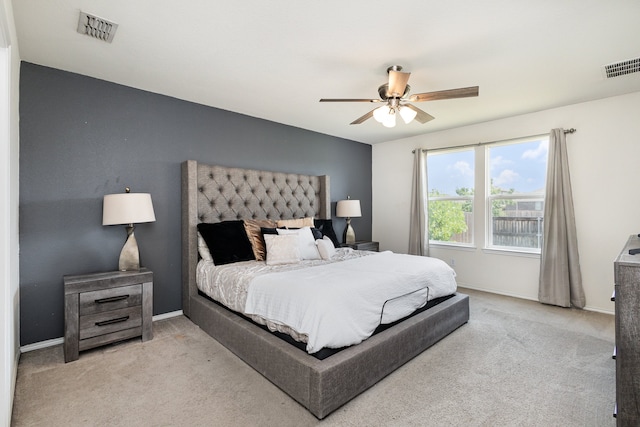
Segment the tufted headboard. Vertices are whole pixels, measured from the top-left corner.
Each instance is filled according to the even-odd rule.
[[[197,295],[197,287],[195,283],[195,272],[198,259],[197,244],[197,224],[203,222],[209,223],[240,219],[287,219],[309,217],[324,219],[331,219],[329,177],[304,175],[225,167],[200,164],[193,160],[182,162],[182,304],[184,315],[189,316],[191,295]]]

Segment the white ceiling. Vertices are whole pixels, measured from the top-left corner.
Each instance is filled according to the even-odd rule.
[[[640,90],[640,73],[605,80],[602,65],[640,56],[640,0],[491,0],[395,0],[270,0],[218,1],[204,0],[13,0],[19,51],[22,60],[318,132],[371,144]],[[368,103],[318,103],[319,98],[377,98],[377,87],[387,81],[386,68],[397,63],[412,73],[409,83],[415,93],[479,85],[481,94],[476,98],[424,102],[415,104],[437,118],[425,124],[400,122],[390,130],[371,119],[360,125],[348,124],[376,106]],[[119,23],[119,27],[111,44],[76,33],[79,10]]]

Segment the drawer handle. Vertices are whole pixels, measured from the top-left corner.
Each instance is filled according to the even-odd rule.
[[[114,302],[124,300],[130,297],[129,296],[128,294],[124,295],[106,298],[101,299],[97,299],[96,298],[95,303],[99,304],[106,303]]]
[[[126,316],[118,318],[97,322],[95,322],[96,327],[97,326],[104,326],[108,325],[127,321],[129,318],[129,316]]]

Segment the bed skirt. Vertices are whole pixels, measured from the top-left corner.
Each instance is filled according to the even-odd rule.
[[[269,332],[199,295],[191,295],[189,318],[198,326],[306,408],[319,419],[323,418],[468,321],[469,317],[469,303],[467,295],[457,293],[455,296],[384,331],[373,336],[359,344],[345,349],[323,360],[319,360],[287,343]]]

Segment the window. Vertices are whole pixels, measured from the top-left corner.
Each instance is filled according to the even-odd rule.
[[[542,244],[544,221],[544,205],[548,148],[548,135],[477,146],[470,148],[432,151],[427,153],[428,217],[429,243],[457,246],[473,246],[476,241],[488,249],[540,253]],[[486,224],[483,230],[474,230],[474,215],[478,224]],[[474,164],[479,169],[474,171]],[[474,213],[474,205],[478,212]]]
[[[548,137],[515,141],[507,143],[486,146],[486,158],[488,163],[487,208],[487,248],[510,249],[540,253],[542,238],[548,145]]]
[[[475,153],[473,148],[464,150],[427,153],[428,216],[429,238],[430,242],[444,242],[469,246],[473,244],[473,212],[474,188],[474,171]]]

